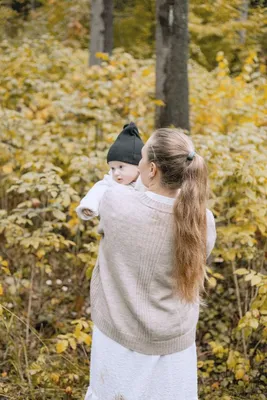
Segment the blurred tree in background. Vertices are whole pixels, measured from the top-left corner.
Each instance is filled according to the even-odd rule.
[[[266,61],[267,44],[266,0],[234,0],[230,2],[226,0],[208,0],[204,2],[200,0],[191,0],[189,16],[190,48],[190,57],[210,70],[216,67],[216,53],[222,49],[228,60],[231,72],[236,72],[240,71],[241,66],[251,50],[256,51],[258,56]],[[89,32],[90,1],[84,0],[40,0],[36,1],[26,0],[15,1],[7,0],[1,0],[0,17],[1,22],[0,37],[11,37],[15,38],[22,35],[35,38],[45,33],[50,33],[57,39],[73,47],[88,48]],[[156,8],[156,0],[114,0],[114,47],[121,47],[137,57],[151,57],[155,52]]]
[[[95,65],[101,63],[100,59],[96,57],[96,53],[100,52],[105,53],[111,54],[113,49],[113,0],[91,0],[91,14],[90,23],[91,27],[90,48],[90,60],[89,65]]]
[[[188,0],[156,0],[156,14],[157,18],[156,31],[156,97],[159,102],[156,108],[155,123],[156,128],[160,128],[172,125],[189,131],[189,100],[188,77],[188,49],[189,45],[188,26]]]

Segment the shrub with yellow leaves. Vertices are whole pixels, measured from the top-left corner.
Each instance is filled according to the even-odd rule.
[[[0,69],[0,180],[0,234],[1,238],[0,257],[0,352],[3,362],[6,395],[21,400],[36,398],[36,392],[44,391],[47,400],[57,400],[67,395],[75,399],[81,399],[88,383],[88,372],[91,338],[89,283],[98,250],[97,220],[83,223],[77,217],[75,209],[80,199],[87,191],[108,170],[105,159],[108,148],[125,123],[132,120],[136,122],[145,140],[153,132],[155,105],[165,106],[155,98],[155,63],[153,59],[139,60],[117,49],[111,57],[101,55],[102,66],[87,67],[87,51],[65,47],[48,35],[37,40],[24,40],[18,48],[4,40],[0,45],[1,64]],[[266,382],[264,360],[266,356],[266,270],[265,264],[266,242],[266,179],[266,115],[264,107],[267,94],[265,89],[266,81],[262,65],[252,52],[238,76],[231,77],[224,54],[220,53],[217,58],[218,68],[211,73],[193,62],[189,62],[191,117],[192,134],[197,151],[207,159],[210,173],[210,207],[216,216],[218,237],[212,265],[207,268],[209,282],[205,304],[201,311],[198,332],[200,399],[213,400],[246,396],[253,400],[263,399]]]

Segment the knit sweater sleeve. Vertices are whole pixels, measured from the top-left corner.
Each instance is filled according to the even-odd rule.
[[[207,219],[207,259],[211,253],[211,252],[214,247],[216,239],[216,231],[215,220],[213,215],[211,211],[207,209],[206,213]]]
[[[84,220],[89,220],[99,215],[99,209],[101,201],[106,191],[113,186],[114,182],[110,173],[109,175],[105,175],[103,179],[95,184],[88,192],[84,198],[81,201],[79,205],[76,209],[76,211],[79,217]],[[84,209],[89,209],[93,213],[92,216],[88,216],[83,213]]]

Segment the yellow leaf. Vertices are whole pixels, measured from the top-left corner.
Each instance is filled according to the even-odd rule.
[[[54,198],[56,198],[58,194],[56,191],[51,191],[51,196]]]
[[[28,119],[32,120],[34,116],[33,112],[29,109],[24,112],[24,116],[27,120]]]
[[[264,354],[260,352],[256,355],[255,360],[256,362],[260,362],[264,360],[265,358]]]
[[[213,273],[212,269],[208,266],[206,266],[206,269],[208,273],[212,274]]]
[[[77,346],[76,342],[74,338],[69,338],[69,343],[72,349],[74,350],[78,347]]]
[[[62,211],[58,210],[54,210],[53,213],[54,217],[59,220],[62,221],[66,220],[66,216]]]
[[[236,360],[234,354],[235,353],[231,350],[229,353],[229,355],[227,361],[227,365],[230,370],[233,370],[235,368],[236,364]]]
[[[267,293],[267,285],[265,284],[259,288],[259,292],[260,294],[264,294]]]
[[[259,229],[262,234],[264,235],[266,231],[266,225],[264,224],[260,224],[259,222],[258,227]]]
[[[51,376],[52,381],[56,383],[58,383],[60,378],[60,375],[56,373],[52,373]]]
[[[87,329],[89,326],[89,325],[86,321],[82,321],[82,324],[83,328]]]
[[[3,173],[8,174],[12,172],[13,170],[13,169],[12,165],[8,164],[7,164],[3,166],[2,169]]]
[[[39,259],[40,259],[45,255],[45,251],[43,249],[39,249],[41,250],[38,250],[36,254]]]
[[[242,379],[245,374],[245,370],[243,369],[238,369],[235,374],[235,378],[238,380]]]
[[[5,274],[10,275],[11,275],[11,273],[9,269],[10,268],[2,267],[2,271],[3,270]]]
[[[98,52],[94,55],[98,58],[106,61],[109,60],[109,57],[107,53]]]
[[[216,287],[217,283],[217,281],[214,277],[210,277],[208,280],[209,285],[213,288]]]
[[[4,260],[0,263],[5,267],[8,267],[8,261]]]
[[[254,286],[258,284],[262,281],[262,278],[258,275],[254,275],[251,280],[251,285]]]
[[[152,71],[148,68],[144,69],[142,72],[142,76],[148,76],[151,72]]]
[[[69,206],[71,201],[70,198],[69,194],[68,193],[64,193],[63,196],[63,201],[62,203],[64,207],[68,207]]]
[[[90,335],[85,333],[83,335],[83,340],[85,344],[90,345],[91,345],[92,341],[92,339]]]
[[[224,52],[221,51],[217,53],[216,57],[216,61],[219,62],[223,60],[224,56]]]
[[[236,270],[235,273],[235,274],[240,275],[244,275],[249,273],[250,272],[246,269],[244,268],[240,268]]]
[[[214,273],[213,276],[218,279],[224,280],[225,279],[223,275],[219,273]]]
[[[258,309],[253,309],[252,311],[252,315],[257,318],[260,316],[260,313]]]
[[[251,271],[247,276],[246,274],[245,281],[247,281],[251,280],[254,275],[255,277],[255,271]]]
[[[3,288],[1,282],[0,284],[0,296],[4,295],[3,294]]]
[[[249,321],[249,325],[254,329],[257,329],[259,324],[258,320],[254,318]]]
[[[62,340],[58,342],[56,346],[56,349],[57,353],[60,353],[64,352],[67,348],[69,343],[68,340]]]
[[[88,345],[91,345],[92,340],[90,335],[83,332],[79,329],[76,327],[74,335],[77,339],[78,343],[84,343]]]
[[[78,324],[75,329],[74,333],[74,337],[78,340],[79,340],[81,333],[81,326]]]
[[[165,106],[165,104],[162,100],[158,99],[154,99],[156,100],[153,100],[153,103],[158,106]]]
[[[224,258],[225,260],[234,261],[236,257],[236,253],[235,249],[231,248],[233,249],[229,249],[225,254]]]

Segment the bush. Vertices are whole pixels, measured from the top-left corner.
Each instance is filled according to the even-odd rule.
[[[153,131],[154,107],[158,102],[154,97],[154,84],[155,76],[153,60],[137,60],[118,49],[110,59],[101,53],[102,67],[87,68],[87,51],[68,49],[47,35],[37,41],[25,40],[18,48],[6,41],[1,43],[0,91],[1,105],[0,177],[1,181],[0,260],[1,267],[0,284],[1,307],[0,334],[1,374],[0,393],[15,399],[81,399],[87,385],[91,336],[89,293],[89,282],[96,257],[99,237],[96,232],[97,220],[81,223],[76,216],[75,208],[81,197],[107,170],[105,159],[107,149],[125,122],[135,120],[145,139]],[[238,398],[263,399],[266,385],[265,349],[267,333],[266,300],[267,286],[264,259],[266,248],[266,127],[264,105],[266,98],[264,68],[259,64],[255,54],[249,56],[240,75],[234,78],[229,76],[227,63],[222,54],[218,54],[218,68],[210,73],[191,61],[190,66],[192,135],[197,149],[207,160],[210,171],[211,208],[217,219],[218,238],[212,265],[208,270],[209,278],[207,305],[201,312],[198,332],[200,399],[234,399]]]

